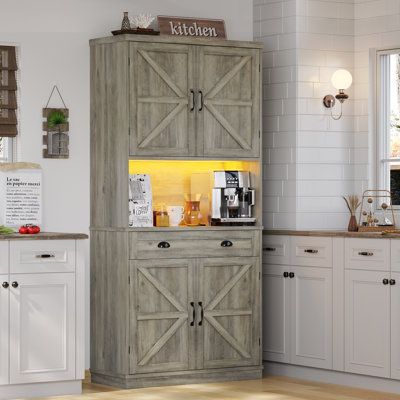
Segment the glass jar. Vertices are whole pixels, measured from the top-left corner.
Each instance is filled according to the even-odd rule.
[[[156,211],[156,226],[159,227],[169,227],[169,218],[165,205],[162,205],[158,208],[160,209]]]
[[[186,201],[185,206],[184,217],[184,221],[187,226],[196,226],[200,225],[201,217],[202,219],[200,212],[200,201]]]

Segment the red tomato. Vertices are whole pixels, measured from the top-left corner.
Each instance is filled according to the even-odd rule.
[[[33,225],[31,225],[27,227],[28,234],[36,234],[40,232],[40,230],[39,226]]]
[[[24,225],[19,228],[19,233],[22,234],[26,234],[28,233],[28,229],[27,226]]]

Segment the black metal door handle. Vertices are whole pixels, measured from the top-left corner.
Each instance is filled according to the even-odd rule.
[[[288,278],[289,277],[289,273],[288,272],[284,272],[283,275],[284,278]]]
[[[199,307],[200,305],[201,311],[201,318],[198,325],[201,326],[202,326],[204,317],[204,313],[203,304],[202,302],[198,302]]]
[[[200,107],[198,111],[201,112],[203,110],[204,102],[204,96],[202,91],[200,90],[199,89],[200,99]]]
[[[232,242],[228,240],[225,240],[221,242],[221,247],[232,247],[233,245],[233,243]]]
[[[374,254],[373,252],[361,251],[363,252],[359,252],[358,255],[363,256],[373,256]]]
[[[390,279],[389,284],[391,285],[395,285],[396,283],[395,279]]]
[[[265,251],[274,252],[277,250],[277,249],[273,247],[267,247],[262,249]]]
[[[193,310],[192,317],[192,321],[190,322],[190,326],[194,326],[195,321],[196,317],[196,313],[195,304],[194,302],[190,302],[191,307],[192,305]]]
[[[40,254],[35,256],[37,257],[35,258],[46,259],[51,258],[55,258],[55,255],[53,254]]]
[[[314,249],[305,249],[304,252],[306,253],[313,254],[317,254],[318,252],[318,250]]]
[[[160,242],[158,244],[158,248],[166,249],[171,247],[169,243],[165,241]]]
[[[383,285],[388,285],[389,284],[389,280],[386,278],[385,277],[382,281]]]
[[[11,282],[13,283],[11,284],[13,288],[17,288],[19,286],[18,282],[14,281],[15,282]]]
[[[9,283],[7,282],[3,282],[2,285],[3,288],[6,289],[9,287]]]
[[[290,272],[289,274],[289,278],[291,278],[291,279],[295,277],[295,276],[294,272]]]
[[[190,112],[193,112],[194,111],[196,106],[195,92],[192,88],[190,91],[190,92],[192,96],[192,107],[190,108]]]

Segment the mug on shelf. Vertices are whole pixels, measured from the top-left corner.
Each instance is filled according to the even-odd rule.
[[[169,217],[169,223],[171,227],[178,226],[182,222],[184,215],[184,207],[182,206],[169,206],[168,205],[167,210]]]

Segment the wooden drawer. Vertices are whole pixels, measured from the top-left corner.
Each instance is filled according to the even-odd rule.
[[[169,231],[163,232],[131,232],[129,240],[130,244],[130,259],[182,258],[223,257],[259,256],[259,241],[260,231],[183,231],[179,232]]]
[[[332,238],[328,237],[294,236],[291,241],[290,264],[300,266],[324,267],[331,268],[332,266]]]
[[[345,269],[351,269],[372,270],[379,271],[390,271],[390,240],[380,239],[350,238],[352,239],[345,239]]]
[[[263,247],[262,245],[263,252],[263,263],[277,265],[288,265],[290,258],[289,250],[290,242],[290,236],[272,235],[263,235]]]
[[[71,272],[75,271],[75,240],[29,240],[25,241],[10,241],[10,273],[34,273],[57,272]]]
[[[8,274],[9,272],[9,242],[7,241],[0,241],[0,274]]]
[[[396,239],[392,239],[390,240],[391,244],[391,270],[396,272],[400,272],[400,240]]]

